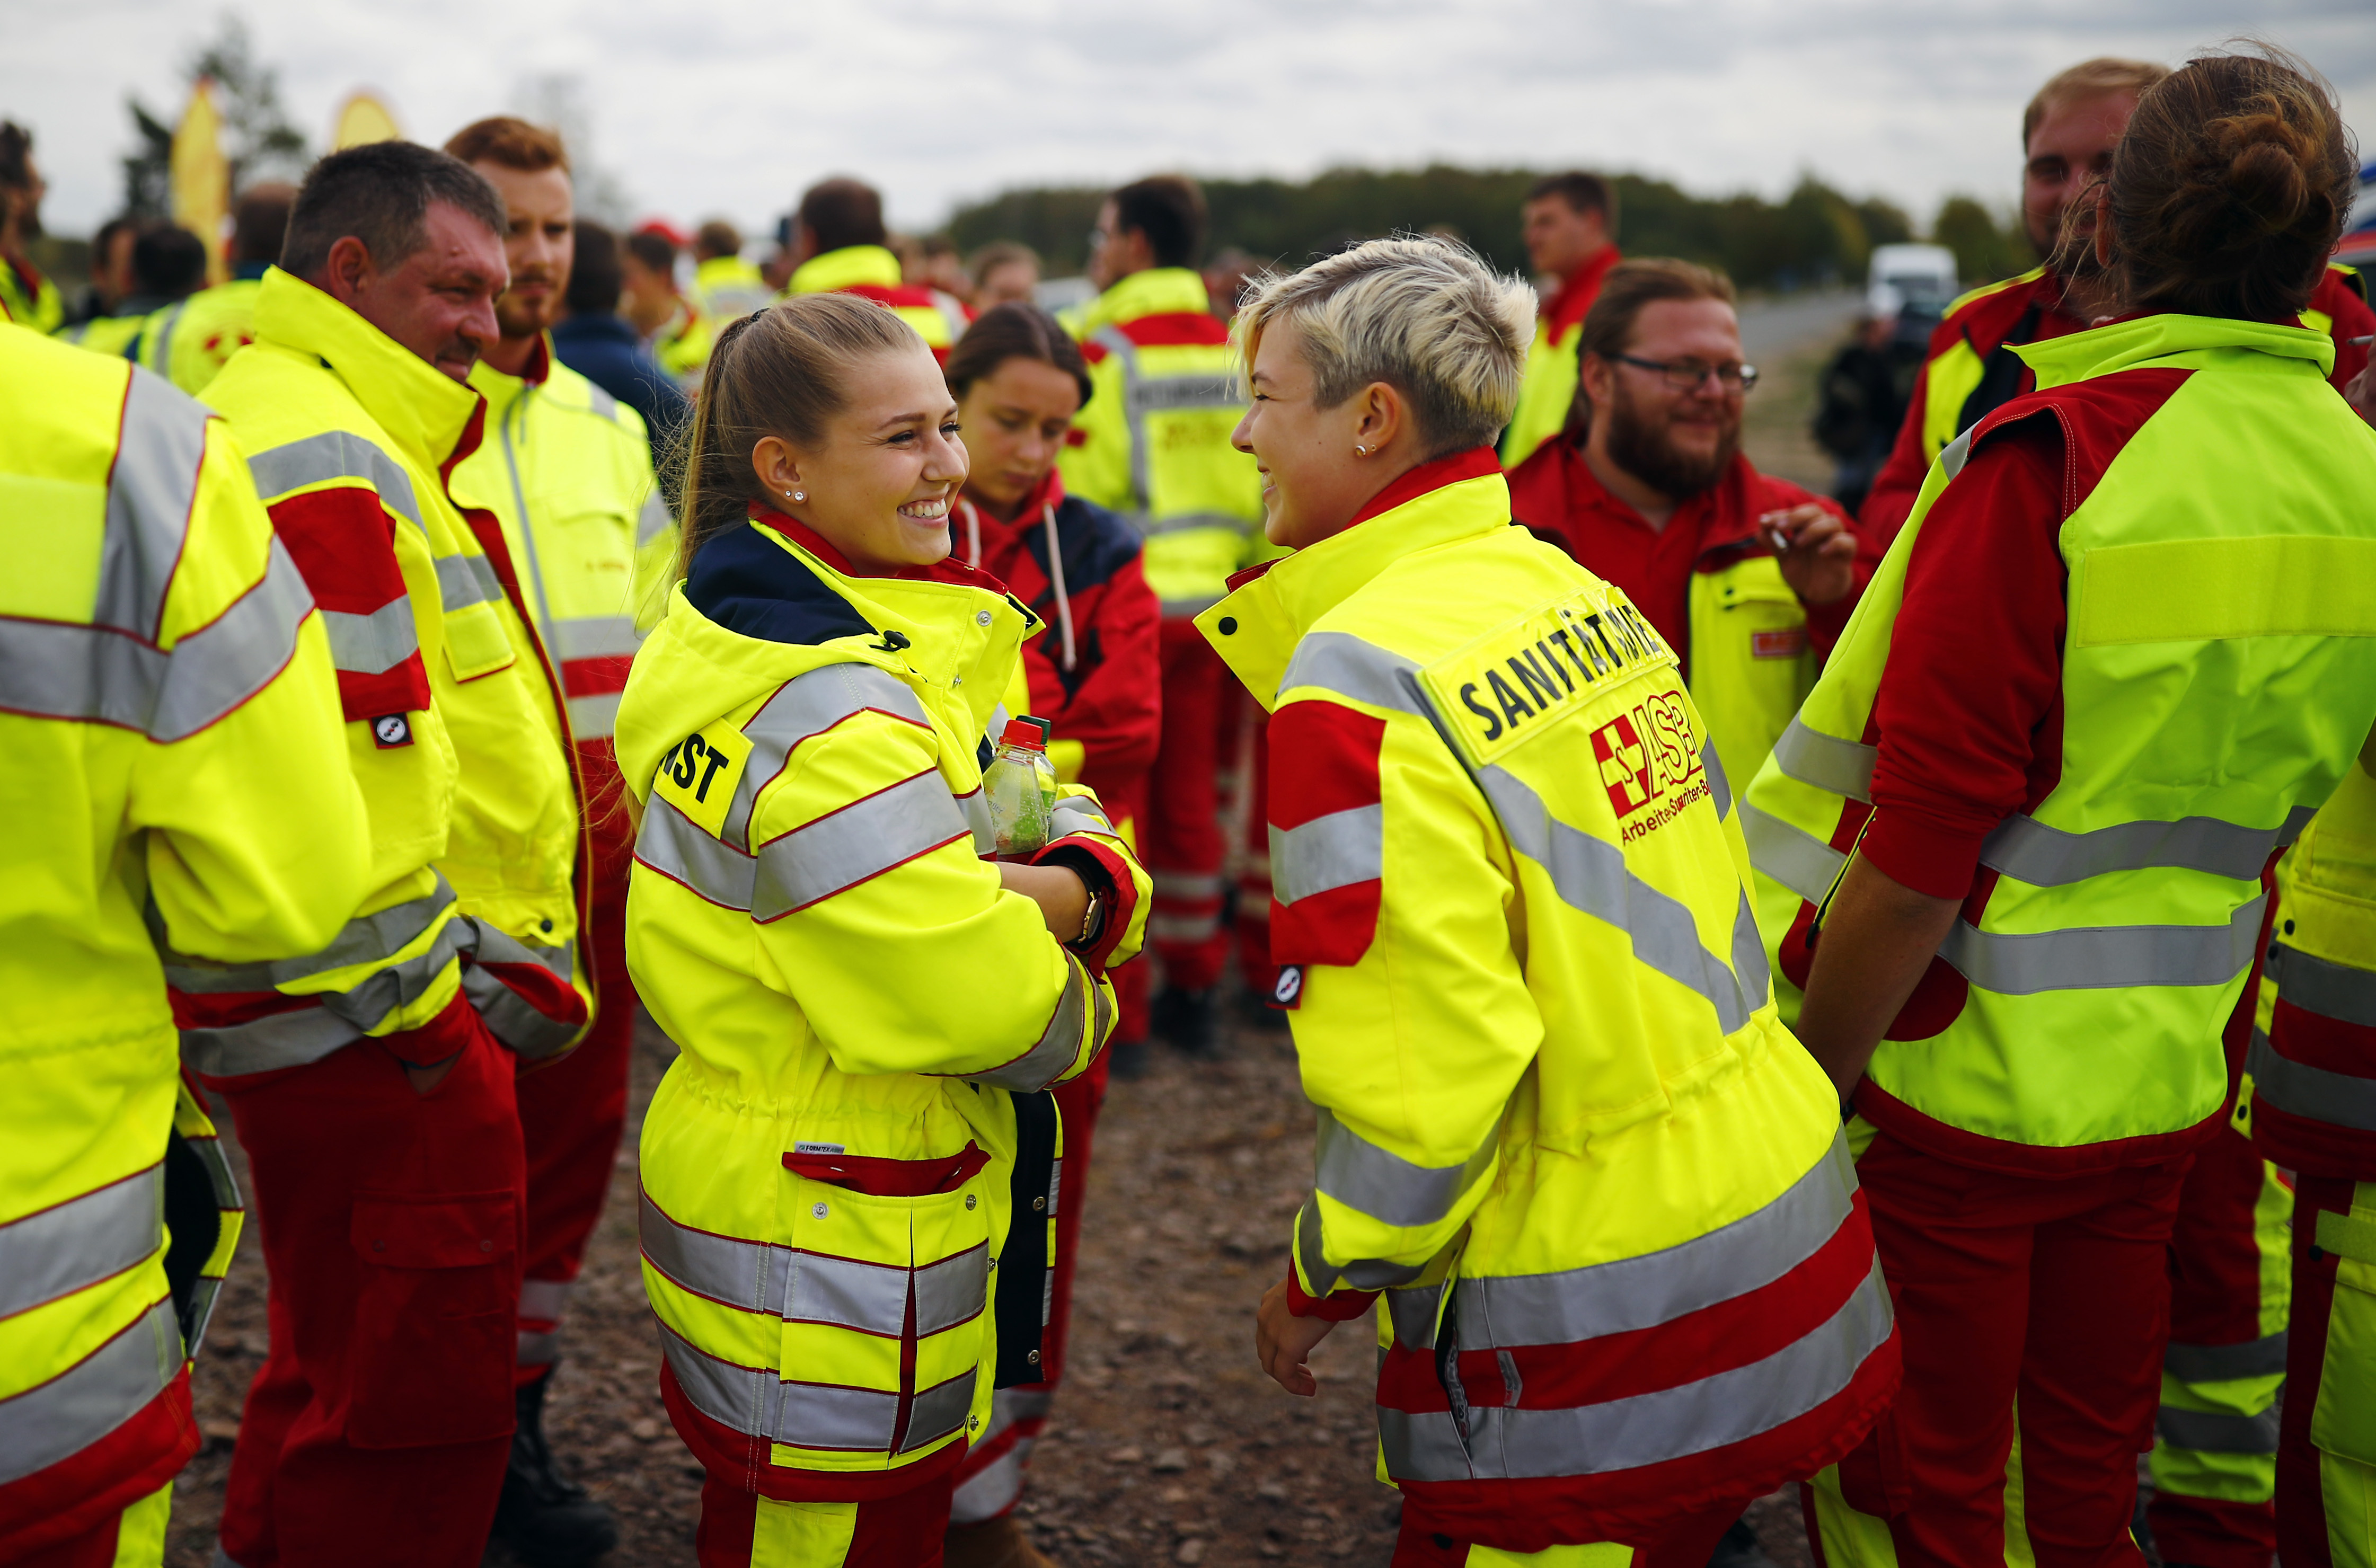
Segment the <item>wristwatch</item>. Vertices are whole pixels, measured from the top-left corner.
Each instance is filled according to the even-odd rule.
[[[1082,927],[1079,933],[1069,945],[1078,947],[1090,946],[1101,931],[1104,918],[1106,893],[1103,888],[1091,888],[1088,893]]]

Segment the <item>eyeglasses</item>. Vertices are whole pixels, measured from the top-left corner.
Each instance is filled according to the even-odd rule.
[[[1668,389],[1679,392],[1695,392],[1712,374],[1725,393],[1746,393],[1755,387],[1760,374],[1754,365],[1734,362],[1714,366],[1691,358],[1669,361],[1656,361],[1622,353],[1612,357],[1627,364],[1658,373]]]

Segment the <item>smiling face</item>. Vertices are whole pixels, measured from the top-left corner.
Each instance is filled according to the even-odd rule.
[[[1250,378],[1253,400],[1231,436],[1236,449],[1253,455],[1262,476],[1265,537],[1274,544],[1301,549],[1339,532],[1378,489],[1379,474],[1359,453],[1362,399],[1355,395],[1331,410],[1317,405],[1313,372],[1304,357],[1302,334],[1292,322],[1281,321],[1265,329],[1256,344]]]
[[[958,437],[957,410],[931,351],[919,339],[910,350],[869,355],[847,371],[848,405],[828,422],[823,438],[813,447],[797,447],[778,436],[762,437],[753,451],[754,468],[776,507],[810,526],[843,554],[861,576],[891,576],[903,567],[933,565],[951,552],[948,512],[968,474],[968,451]]]
[[[2024,178],[2023,217],[2028,236],[2041,257],[2053,254],[2069,205],[2090,181],[2109,174],[2114,151],[2136,106],[2137,94],[2122,90],[2052,103],[2028,139]]]
[[[971,383],[959,407],[971,469],[964,491],[970,500],[1003,519],[1009,519],[1054,464],[1082,400],[1075,377],[1049,363],[1016,354],[1000,362],[991,374]]]
[[[448,203],[432,202],[424,216],[425,244],[390,268],[379,268],[360,238],[349,235],[335,242],[320,273],[307,279],[352,309],[381,332],[456,381],[466,381],[473,364],[498,335],[493,302],[505,289],[507,277],[502,242],[474,217]]]
[[[1617,466],[1672,498],[1704,491],[1721,478],[1738,449],[1744,401],[1743,392],[1709,374],[1687,391],[1669,386],[1660,372],[1591,355],[1582,366],[1581,384],[1592,406],[1592,440]],[[1742,353],[1734,307],[1719,299],[1657,300],[1642,306],[1624,352],[1633,359],[1666,362],[1693,360],[1705,366],[1739,364]]]
[[[514,169],[489,160],[470,165],[492,184],[505,203],[509,227],[504,246],[511,284],[496,303],[496,314],[503,337],[515,339],[534,337],[553,324],[561,314],[573,258],[574,198],[570,176],[559,167],[533,172]]]

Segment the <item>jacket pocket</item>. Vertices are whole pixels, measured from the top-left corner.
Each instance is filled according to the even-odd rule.
[[[2331,1259],[2335,1273],[2319,1386],[2311,1423],[2310,1439],[2319,1450],[2366,1466],[2376,1467],[2376,1183],[2358,1183],[2349,1215],[2325,1210],[2299,1210],[2297,1221],[2313,1224],[2313,1243]]]
[[[814,1452],[824,1468],[881,1467],[966,1431],[974,1406],[990,1316],[992,1181],[1003,1186],[1005,1172],[984,1158],[955,1188],[914,1195],[885,1195],[802,1178],[793,1182],[795,1245],[789,1262],[781,1360],[786,1381],[778,1442]],[[903,1180],[874,1170],[876,1185],[921,1185],[944,1179],[946,1160],[867,1162],[918,1168]]]
[[[350,1239],[363,1268],[351,1350],[347,1437],[359,1448],[400,1448],[439,1445],[505,1436],[514,1428],[513,1365],[516,1359],[518,1219],[513,1193],[357,1197],[350,1218]]]

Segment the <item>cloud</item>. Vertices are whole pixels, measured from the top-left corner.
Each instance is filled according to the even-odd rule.
[[[2376,124],[2376,39],[2361,0],[2098,0],[2080,18],[2066,5],[2016,0],[1984,7],[1899,0],[910,0],[897,7],[695,0],[664,8],[625,0],[416,0],[403,7],[252,0],[241,9],[300,126],[320,139],[347,92],[366,85],[386,94],[411,136],[435,141],[480,113],[514,106],[519,83],[559,74],[582,80],[600,164],[618,172],[637,208],[687,220],[723,213],[762,231],[816,177],[853,172],[883,186],[897,222],[934,224],[957,202],[1022,183],[1110,183],[1157,168],[1301,176],[1335,164],[1589,165],[1658,173],[1696,191],[1782,190],[1804,170],[1926,214],[1951,190],[2005,203],[2014,194],[2019,107],[2053,69],[2098,53],[2170,59],[2247,30],[2293,47],[2335,80],[2351,118]],[[33,125],[53,192],[47,218],[59,232],[87,231],[115,206],[129,140],[123,95],[178,113],[178,65],[213,28],[212,18],[161,0],[88,0],[10,18],[0,110]]]

